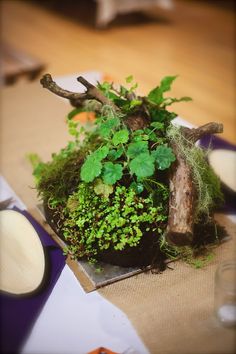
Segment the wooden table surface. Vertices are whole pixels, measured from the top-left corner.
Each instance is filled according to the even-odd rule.
[[[77,72],[96,70],[106,73],[122,84],[128,75],[133,74],[139,85],[139,92],[145,94],[159,83],[160,79],[166,75],[179,75],[178,79],[173,86],[173,94],[177,97],[185,95],[193,97],[193,102],[176,104],[173,108],[180,116],[194,124],[199,125],[212,121],[222,122],[225,128],[223,137],[236,144],[235,94],[235,19],[233,11],[223,8],[215,5],[215,2],[174,0],[175,7],[173,11],[163,11],[158,7],[149,13],[149,20],[145,20],[129,22],[124,18],[113,24],[106,30],[98,30],[89,25],[89,18],[84,17],[73,7],[69,9],[64,5],[64,12],[56,12],[56,8],[48,10],[29,1],[14,1],[2,0],[1,4],[2,16],[2,38],[5,42],[31,54],[35,56],[47,64],[47,70],[54,76],[66,75]],[[71,16],[66,16],[70,9]],[[75,1],[72,6],[77,6]]]

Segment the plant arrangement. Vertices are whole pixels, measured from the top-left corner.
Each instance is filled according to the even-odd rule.
[[[30,158],[33,165],[37,191],[43,202],[47,220],[54,230],[66,242],[65,253],[76,259],[86,259],[92,262],[98,260],[123,266],[143,266],[152,265],[163,269],[167,259],[184,259],[198,267],[211,258],[210,248],[219,243],[224,231],[213,219],[214,209],[222,203],[223,199],[219,180],[206,160],[206,152],[195,145],[196,141],[206,134],[220,133],[223,129],[222,124],[210,123],[195,129],[173,125],[172,120],[178,115],[168,110],[169,105],[182,101],[190,101],[190,97],[173,98],[166,95],[177,76],[168,76],[162,79],[160,84],[143,97],[136,94],[137,85],[131,76],[126,79],[126,87],[107,82],[99,83],[95,86],[88,82],[82,77],[77,78],[86,88],[85,93],[74,93],[63,89],[55,83],[50,75],[46,73],[40,81],[43,86],[55,94],[68,99],[74,108],[67,116],[67,126],[72,139],[60,152],[52,154],[51,162],[42,162],[37,155],[31,153]],[[81,112],[93,113],[96,119],[87,128],[79,123],[78,116]]]

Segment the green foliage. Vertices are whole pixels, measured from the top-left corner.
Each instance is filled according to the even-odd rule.
[[[163,170],[169,168],[172,162],[175,161],[175,156],[171,148],[164,145],[163,145],[156,147],[156,150],[152,151],[152,155],[155,159],[158,165],[158,169]]]
[[[30,163],[33,169],[33,177],[34,175],[36,185],[37,185],[40,179],[44,168],[44,164],[38,154],[32,153],[26,156]]]
[[[97,179],[94,185],[94,192],[98,195],[100,195],[104,197],[104,198],[108,198],[110,194],[112,194],[114,189],[113,186],[103,183],[101,179]]]
[[[131,161],[129,165],[130,167],[131,172],[135,174],[138,178],[142,178],[152,176],[154,173],[155,167],[154,162],[154,158],[151,154],[147,153],[141,153]]]
[[[144,231],[148,226],[153,232],[153,237],[157,239],[163,232],[167,218],[167,212],[160,207],[154,207],[151,197],[145,197],[137,196],[134,190],[121,186],[115,187],[111,198],[105,198],[96,195],[92,185],[85,183],[80,183],[77,190],[69,197],[66,208],[64,210],[64,221],[63,232],[68,245],[67,252],[79,258],[85,256],[89,258],[94,257],[102,251],[107,249],[112,248],[118,251],[129,247],[133,247],[137,246],[144,235]],[[156,226],[157,222],[161,223],[158,230]]]
[[[108,158],[112,161],[114,161],[121,157],[124,151],[123,148],[118,148],[116,149],[111,149],[108,154]]]
[[[158,86],[149,92],[148,96],[147,96],[149,101],[154,104],[159,105],[164,101],[164,99],[163,94],[171,89],[171,85],[174,80],[175,80],[177,76],[166,76],[168,77],[164,77],[161,81],[160,86]]]
[[[106,138],[110,136],[112,132],[113,131],[111,130],[120,125],[120,121],[118,117],[113,117],[115,118],[106,119],[103,124],[102,122],[99,128],[99,133],[102,137]]]
[[[81,169],[81,179],[87,183],[91,182],[97,177],[101,174],[102,169],[102,165],[101,160],[102,160],[108,155],[109,149],[107,146],[104,146],[99,148],[89,155],[85,161]]]
[[[137,85],[134,81],[133,75],[126,78],[127,87],[121,86],[117,89],[111,82],[98,83],[97,88],[119,109],[113,109],[114,105],[103,105],[98,101],[95,105],[94,100],[88,100],[82,108],[73,109],[67,116],[67,127],[72,140],[68,142],[67,146],[52,156],[51,161],[44,164],[36,154],[32,154],[28,157],[33,167],[37,190],[40,196],[49,207],[59,214],[63,232],[67,245],[65,252],[77,258],[85,257],[91,261],[105,250],[110,249],[118,251],[138,246],[147,232],[151,233],[157,246],[159,241],[161,250],[168,256],[175,258],[180,256],[179,249],[167,246],[162,237],[167,224],[169,192],[167,175],[171,166],[175,160],[175,156],[170,146],[171,140],[183,147],[183,138],[178,130],[170,129],[172,119],[176,117],[176,113],[170,112],[165,108],[176,102],[189,101],[190,97],[174,98],[165,96],[177,76],[168,76],[162,79],[159,86],[150,91],[147,97],[141,97],[136,94]],[[220,186],[218,179],[208,165],[200,149],[189,145],[182,153],[188,163],[192,166],[194,181],[198,188],[198,206],[197,217],[203,213],[208,213],[210,208],[221,199]],[[93,109],[96,113],[95,125],[89,130],[72,119],[76,114]],[[144,117],[146,123],[139,129],[133,131],[127,123],[127,119]],[[195,267],[202,266],[200,261],[195,261]],[[183,259],[187,251],[181,253]]]
[[[100,160],[93,154],[89,155],[91,156],[88,156],[81,169],[81,179],[86,182],[88,183],[91,182],[97,177],[101,174],[102,168],[102,164]]]
[[[104,165],[102,177],[105,184],[112,185],[116,183],[122,176],[122,165],[118,164],[115,164],[111,162],[105,162]]]
[[[138,155],[142,153],[148,153],[149,151],[148,145],[147,141],[139,141],[137,142],[136,142],[129,144],[127,151],[127,156],[131,158],[135,158]]]
[[[118,144],[123,144],[127,142],[129,138],[129,131],[127,129],[123,129],[118,131],[113,135],[112,141],[115,146],[120,145]]]

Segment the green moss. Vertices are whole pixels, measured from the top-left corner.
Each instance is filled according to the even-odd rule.
[[[136,247],[147,230],[156,234],[157,239],[166,227],[167,215],[167,210],[160,206],[153,206],[153,202],[152,198],[138,196],[133,189],[126,188],[125,186],[119,186],[115,187],[114,192],[110,198],[103,198],[95,194],[93,186],[85,183],[80,183],[78,189],[69,198],[64,213],[65,220],[63,229],[63,233],[68,245],[67,252],[77,257],[93,257],[101,251],[112,248],[118,251],[130,247]]]
[[[195,220],[197,221],[203,214],[210,215],[215,206],[219,206],[223,201],[223,195],[221,189],[220,181],[208,163],[205,151],[194,144],[189,143],[181,133],[180,128],[176,127],[172,125],[168,130],[167,135],[171,142],[178,146],[178,148],[188,164],[191,167],[193,180],[195,185],[197,189],[197,203],[195,213]]]
[[[30,154],[27,156],[33,168],[33,173],[38,194],[43,201],[48,203],[53,208],[59,205],[65,206],[65,205],[70,194],[72,194],[77,187],[81,179],[80,174],[81,167],[85,159],[89,152],[94,150],[100,145],[100,141],[96,134],[90,133],[90,135],[81,143],[77,141],[70,141],[66,147],[62,149],[57,153],[52,154],[52,159],[48,162],[42,162],[42,161],[37,154]]]

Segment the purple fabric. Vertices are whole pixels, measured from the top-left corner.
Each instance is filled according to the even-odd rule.
[[[236,151],[236,145],[234,145],[216,136],[208,135],[207,135],[200,140],[200,146],[204,147],[205,148],[210,148],[211,150],[222,149],[234,151]],[[224,194],[225,202],[225,203],[219,211],[222,211],[228,213],[236,213],[236,193],[233,192],[226,188],[226,187],[222,186],[222,190]]]
[[[19,353],[29,335],[34,324],[49,296],[54,286],[58,279],[65,264],[65,258],[63,255],[62,251],[50,236],[32,216],[26,211],[20,211],[19,209],[13,208],[22,213],[31,223],[37,232],[42,243],[45,255],[46,268],[43,281],[40,287],[34,293],[18,296],[1,292],[0,297],[0,331],[1,337],[0,346],[2,354],[13,353]]]

